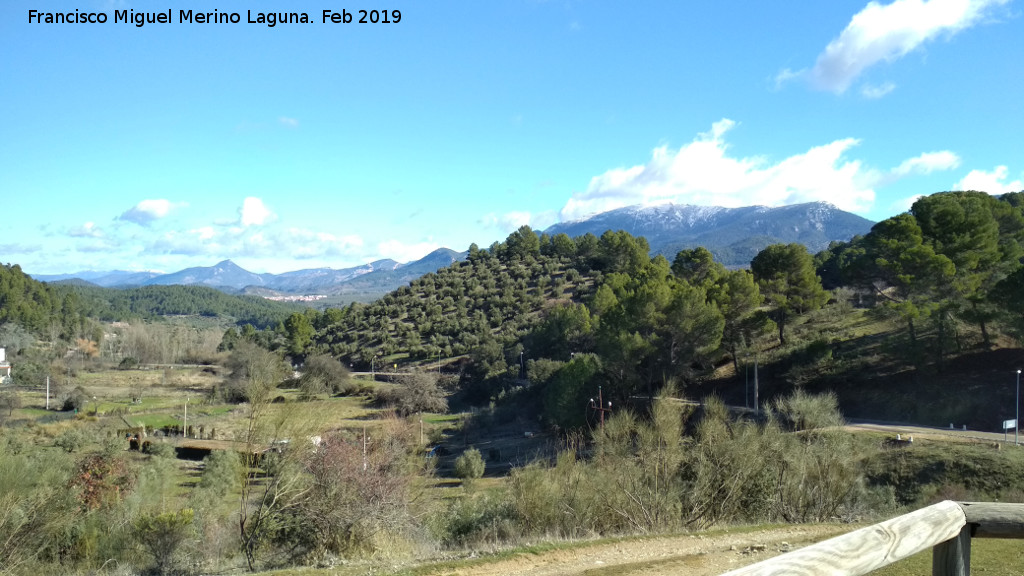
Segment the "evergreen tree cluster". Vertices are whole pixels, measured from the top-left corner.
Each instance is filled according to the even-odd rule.
[[[66,339],[72,338],[81,332],[85,315],[81,308],[81,303],[77,294],[57,289],[44,283],[36,281],[23,272],[18,264],[0,265],[0,324],[10,324],[20,326],[39,337],[52,331]]]
[[[526,381],[544,386],[550,420],[568,425],[579,422],[581,399],[601,385],[616,402],[640,391],[651,393],[669,380],[689,380],[712,364],[712,355],[723,347],[733,353],[746,346],[752,336],[774,326],[760,308],[763,300],[756,277],[746,270],[725,270],[704,248],[680,252],[673,266],[662,256],[650,257],[647,242],[622,231],[577,237],[538,235],[525,226],[486,250],[472,245],[465,261],[425,276],[371,304],[293,314],[283,325],[285,345],[294,358],[325,352],[360,370],[369,370],[372,363],[420,363],[460,357],[461,385],[471,399],[484,400]],[[810,255],[803,249],[804,273],[815,279]]]
[[[939,365],[950,349],[964,350],[961,326],[976,326],[984,346],[991,346],[993,329],[1008,333],[1020,340],[1024,334],[1024,217],[1021,192],[995,196],[983,192],[967,191],[940,193],[918,199],[908,211],[875,224],[869,234],[846,243],[835,243],[816,257],[817,269],[828,286],[850,286],[873,300],[879,313],[895,319],[903,325],[909,358],[919,368],[931,356]]]
[[[105,321],[123,321],[133,319],[153,319],[166,316],[197,316],[229,318],[239,325],[250,324],[259,329],[274,328],[302,305],[272,301],[256,296],[230,295],[209,287],[190,285],[156,285],[125,289],[105,288],[93,286],[69,284],[59,284],[52,287],[57,293],[73,297],[84,314],[95,319]]]

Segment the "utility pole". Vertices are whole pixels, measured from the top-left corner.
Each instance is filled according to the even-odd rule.
[[[759,415],[760,408],[759,407],[759,391],[758,368],[758,361],[755,356],[754,383],[754,406],[755,414]]]
[[[603,430],[605,416],[605,412],[611,412],[611,401],[608,402],[606,408],[603,402],[602,389],[599,385],[599,396],[596,404],[592,397],[590,401],[590,408],[600,413],[599,414],[600,422],[600,426]]]
[[[745,361],[744,365],[745,371],[745,386],[744,390],[745,404],[745,408],[749,409],[749,364]]]
[[[187,395],[184,410],[184,417],[183,434],[186,439],[188,437],[187,418],[187,407],[189,398]]]

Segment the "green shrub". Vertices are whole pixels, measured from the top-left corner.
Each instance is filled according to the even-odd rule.
[[[176,512],[140,516],[135,523],[135,535],[138,542],[154,557],[156,572],[161,575],[171,574],[174,567],[174,556],[178,549],[191,535],[194,513],[192,509],[185,508]]]
[[[485,463],[479,451],[475,448],[466,449],[456,460],[455,465],[455,472],[456,476],[464,480],[472,480],[477,479],[483,476],[485,469]]]
[[[376,393],[376,404],[392,406],[400,416],[405,416],[419,412],[427,412],[442,413],[448,410],[448,402],[444,391],[440,386],[437,374],[421,372],[401,377],[396,387],[378,389]]]
[[[776,399],[774,406],[775,411],[797,431],[807,431],[840,426],[844,426],[844,420],[838,408],[838,399],[834,392],[817,395],[807,393],[798,387],[788,396]]]
[[[516,538],[520,535],[521,527],[516,517],[515,508],[508,499],[493,494],[479,494],[456,499],[450,504],[445,514],[441,537],[445,544],[450,545],[466,546],[488,542],[508,541]]]
[[[302,374],[298,382],[299,387],[304,397],[311,398],[321,394],[330,393],[341,395],[350,395],[356,388],[347,369],[336,359],[326,355],[319,354],[308,357],[304,364]]]
[[[55,446],[64,450],[69,453],[71,453],[81,449],[84,445],[86,441],[85,435],[76,428],[69,428],[56,437],[54,441]]]
[[[176,458],[176,453],[175,448],[169,443],[148,441],[143,443],[142,452],[156,457],[165,458]]]

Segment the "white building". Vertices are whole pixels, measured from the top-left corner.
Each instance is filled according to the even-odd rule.
[[[0,383],[5,382],[10,379],[11,373],[11,367],[10,363],[6,361],[5,348],[0,348]]]

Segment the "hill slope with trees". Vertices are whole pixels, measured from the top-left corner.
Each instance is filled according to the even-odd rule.
[[[526,226],[485,250],[473,245],[466,260],[425,276],[371,304],[293,314],[280,337],[297,361],[313,352],[330,354],[359,370],[389,364],[415,366],[458,358],[448,369],[459,374],[461,390],[470,398],[486,399],[520,386],[530,386],[551,421],[571,425],[580,419],[557,407],[577,406],[599,387],[614,401],[654,393],[669,381],[688,386],[726,378],[733,382],[750,357],[760,356],[782,392],[798,384],[832,388],[845,380],[863,380],[877,361],[877,373],[904,372],[911,381],[943,364],[949,356],[987,349],[997,342],[1015,347],[1024,333],[1024,273],[1021,268],[1024,227],[1019,193],[995,197],[981,192],[949,192],[921,198],[910,211],[876,224],[869,233],[812,255],[800,244],[774,244],[756,253],[749,270],[728,270],[704,248],[681,250],[671,261],[660,255],[651,256],[647,241],[623,231],[577,237],[538,235]],[[882,334],[886,343],[884,355],[853,362],[848,353],[843,365],[831,357],[835,349],[855,350],[862,336]],[[857,322],[873,323],[869,333],[837,328]],[[844,402],[857,392],[846,387]]]

